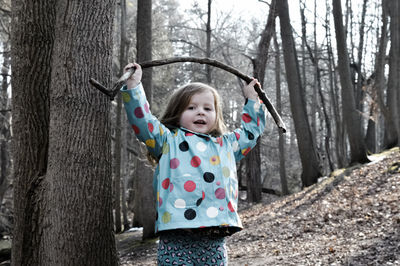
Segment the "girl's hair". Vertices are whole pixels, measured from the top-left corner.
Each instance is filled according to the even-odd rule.
[[[167,106],[160,120],[160,122],[166,126],[170,129],[178,128],[181,115],[188,106],[193,95],[204,92],[209,91],[213,94],[214,98],[214,104],[216,115],[216,121],[209,134],[215,137],[220,136],[226,131],[226,126],[223,118],[222,109],[222,105],[219,94],[215,89],[210,86],[203,83],[197,82],[193,82],[195,83],[190,83],[180,88],[172,94],[170,98]],[[154,165],[158,163],[158,159],[148,153],[147,156],[148,160]]]

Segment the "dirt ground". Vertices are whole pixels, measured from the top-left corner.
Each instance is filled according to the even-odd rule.
[[[371,163],[337,171],[317,184],[307,188],[300,192],[286,197],[275,198],[266,194],[262,204],[250,205],[242,202],[240,214],[245,229],[228,238],[227,243],[230,265],[400,265],[400,152],[398,148],[371,157]],[[156,255],[157,239],[141,242],[141,232],[137,231],[117,236],[121,265],[156,265]]]

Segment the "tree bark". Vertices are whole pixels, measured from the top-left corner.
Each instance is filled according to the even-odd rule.
[[[12,100],[13,104],[12,115],[13,119],[12,128],[14,133],[12,142],[14,169],[14,179],[13,183],[14,189],[14,223],[12,247],[12,265],[41,265],[41,252],[46,252],[41,237],[46,226],[43,216],[50,210],[47,200],[48,186],[46,175],[47,167],[49,139],[49,92],[51,77],[51,69],[52,51],[54,38],[55,6],[55,1],[29,1],[17,0],[11,2],[12,8],[11,64],[12,68]]]
[[[350,145],[350,164],[359,163],[364,163],[369,161],[366,154],[366,149],[361,130],[361,119],[357,112],[354,93],[350,75],[350,67],[346,43],[346,37],[343,26],[341,4],[340,0],[332,0],[333,10],[333,14],[335,26],[337,47],[338,51],[338,60],[342,98],[342,107],[343,119],[345,124]]]
[[[212,0],[208,0],[208,10],[207,15],[206,34],[206,56],[207,58],[211,58],[211,32],[212,34],[211,27],[211,14],[212,8],[211,10]],[[207,83],[210,84],[211,84],[212,80],[211,73],[211,69],[209,65],[207,64],[205,65],[206,69]]]
[[[299,73],[299,69],[289,16],[287,0],[277,1],[277,8],[280,19],[281,34],[283,49],[286,72],[287,79],[290,97],[290,102],[295,128],[299,151],[303,170],[301,177],[303,186],[309,186],[317,182],[319,176],[321,176],[319,159],[316,150],[315,144],[312,137],[307,115],[305,99],[302,94],[301,81]]]
[[[77,1],[60,1],[56,3],[55,41],[53,52],[50,95],[49,159],[46,177],[49,183],[49,210],[46,214],[48,224],[43,233],[43,245],[41,265],[117,265],[117,258],[113,228],[112,199],[110,117],[110,102],[97,94],[87,85],[88,76],[99,76],[104,84],[111,84],[112,42],[113,21],[115,1],[104,0],[95,2]]]

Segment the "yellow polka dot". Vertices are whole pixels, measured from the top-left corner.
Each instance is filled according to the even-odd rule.
[[[155,147],[155,140],[153,139],[147,139],[145,142],[145,143],[148,147],[153,148]]]
[[[122,92],[122,98],[125,103],[128,103],[131,99],[130,95],[128,95],[130,94],[126,92]]]
[[[160,125],[159,127],[160,135],[162,136],[164,133],[164,131],[162,127]]]
[[[164,143],[162,149],[162,153],[165,154],[169,153],[169,144],[165,142]]]
[[[157,192],[157,200],[159,203],[159,194],[160,194],[158,190]]]
[[[165,212],[162,217],[162,221],[163,223],[167,223],[170,222],[171,218],[171,214],[169,212]]]
[[[228,159],[230,163],[232,159],[231,156],[231,155],[228,151],[227,156]]]
[[[218,165],[220,162],[220,157],[216,155],[214,157],[213,155],[210,159],[211,166],[212,165]]]

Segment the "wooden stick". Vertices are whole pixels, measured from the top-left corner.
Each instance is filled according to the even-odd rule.
[[[252,82],[252,77],[244,74],[238,70],[219,61],[212,59],[208,58],[186,57],[173,57],[164,59],[148,61],[139,63],[143,69],[158,66],[181,62],[193,62],[203,64],[207,64],[224,70],[231,73],[240,78],[248,83]],[[106,88],[94,79],[90,79],[90,83],[95,87],[108,96],[113,100],[120,89],[125,83],[128,78],[136,71],[132,68],[122,76],[115,84],[111,90],[106,89]],[[284,133],[286,132],[286,128],[280,116],[265,93],[257,83],[255,89],[263,103],[264,103],[267,109],[270,113],[279,129]]]

